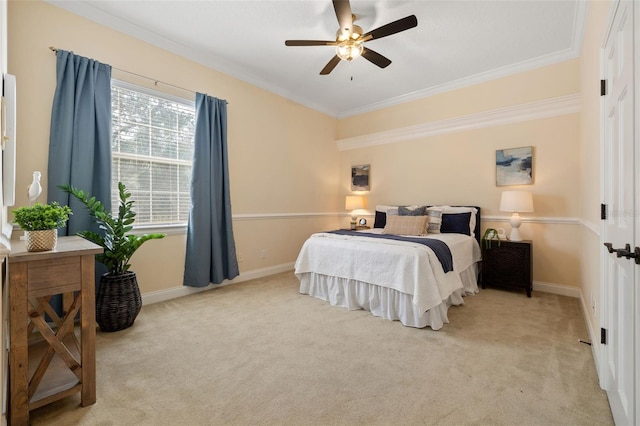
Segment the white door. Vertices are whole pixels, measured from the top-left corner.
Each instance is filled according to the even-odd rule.
[[[603,357],[602,386],[607,391],[615,423],[621,425],[636,425],[635,378],[635,293],[634,286],[638,269],[633,258],[626,258],[623,251],[628,243],[631,253],[640,242],[635,240],[636,224],[635,204],[634,135],[634,26],[633,1],[619,1],[606,40],[603,55],[603,71],[606,82],[606,94],[604,98],[603,148],[604,182],[603,194],[607,217],[603,224],[602,240],[610,244],[613,252],[604,256],[601,323],[606,332],[606,344],[602,345]]]

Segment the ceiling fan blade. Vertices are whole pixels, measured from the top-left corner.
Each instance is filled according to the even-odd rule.
[[[362,36],[363,41],[382,38],[417,26],[417,19],[415,15],[411,15],[404,18],[394,21],[390,23],[377,28],[368,32]]]
[[[389,64],[390,65],[392,61],[380,54],[368,48],[364,47],[363,51],[362,56],[363,57],[372,63],[382,68],[386,68]]]
[[[320,75],[326,75],[330,73],[337,65],[341,60],[337,55],[335,55],[320,72]]]
[[[285,43],[286,46],[326,46],[337,45],[337,41],[332,41],[310,40],[286,40]]]
[[[353,17],[350,5],[349,0],[333,0],[333,5],[340,28],[341,31],[346,33],[350,36],[352,32],[353,28]]]

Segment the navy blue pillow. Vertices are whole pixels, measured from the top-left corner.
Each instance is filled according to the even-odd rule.
[[[386,212],[381,212],[376,210],[375,214],[374,227],[375,228],[384,228],[386,225]]]
[[[464,213],[443,213],[442,217],[442,221],[440,231],[442,233],[458,233],[467,235],[471,235],[470,228],[470,222],[471,212]]]

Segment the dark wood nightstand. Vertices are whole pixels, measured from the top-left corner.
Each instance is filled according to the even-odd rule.
[[[489,286],[496,286],[526,290],[527,297],[531,297],[532,285],[532,241],[522,241],[518,242],[501,240],[499,246],[497,241],[492,241],[490,250],[485,247],[483,241],[482,254],[482,263],[481,284],[482,288]]]

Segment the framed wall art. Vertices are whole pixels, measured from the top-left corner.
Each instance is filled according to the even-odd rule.
[[[351,171],[351,191],[366,191],[370,190],[369,179],[370,165],[359,165],[357,166],[352,166]]]
[[[496,150],[496,186],[520,185],[533,184],[533,152],[532,147],[524,147]]]

